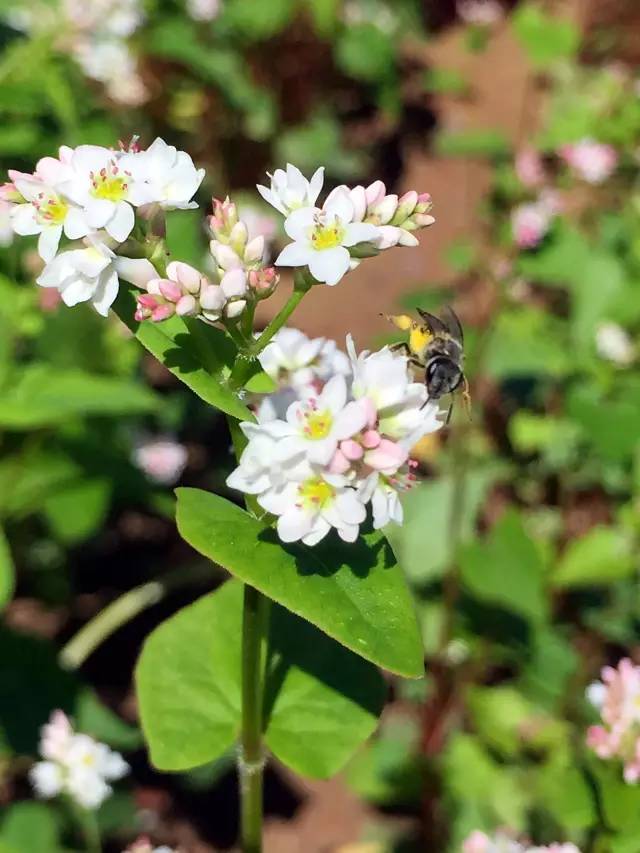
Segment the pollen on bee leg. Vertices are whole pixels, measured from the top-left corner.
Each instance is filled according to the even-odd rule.
[[[383,315],[386,320],[390,322],[394,325],[401,330],[406,331],[412,328],[413,322],[412,318],[408,315]]]

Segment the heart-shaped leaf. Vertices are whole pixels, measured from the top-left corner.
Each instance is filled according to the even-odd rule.
[[[409,677],[420,677],[423,673],[423,651],[414,608],[408,588],[390,547],[382,535],[376,532],[362,535],[354,544],[344,543],[332,535],[313,549],[300,544],[285,545],[279,541],[275,532],[232,503],[216,495],[197,489],[177,489],[177,523],[181,536],[198,551],[268,596],[314,624],[330,636],[363,657],[393,672]]]
[[[239,736],[241,717],[241,671],[242,585],[233,579],[211,594],[186,607],[158,627],[147,639],[137,666],[136,679],[142,722],[154,764],[162,770],[185,770],[220,757]],[[322,778],[336,773],[361,743],[373,732],[384,700],[385,688],[378,670],[285,609],[275,605],[271,613],[265,695],[265,742],[278,758],[301,774]]]

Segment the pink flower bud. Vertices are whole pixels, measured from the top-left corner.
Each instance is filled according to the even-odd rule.
[[[349,461],[356,461],[362,458],[364,454],[364,450],[360,444],[352,439],[341,441],[340,446],[340,450]]]
[[[379,180],[371,184],[365,189],[365,193],[368,209],[370,209],[378,204],[385,197],[386,191],[385,184]]]
[[[484,833],[480,831],[475,831],[463,842],[462,849],[463,853],[487,853],[491,845],[491,839]]]
[[[381,437],[377,431],[371,429],[366,431],[363,435],[362,440],[362,444],[365,448],[369,449],[373,449],[379,446],[381,441]]]
[[[273,293],[279,281],[279,276],[274,267],[268,267],[263,269],[249,271],[248,276],[248,281],[249,285],[255,292],[259,299],[264,299]]]
[[[202,308],[207,311],[216,312],[221,311],[225,303],[225,296],[220,286],[216,285],[209,285],[201,292],[199,300]]]
[[[241,260],[231,247],[214,240],[210,244],[211,253],[218,264],[223,270],[231,270],[242,266]]]
[[[168,279],[161,279],[158,284],[160,292],[168,301],[175,303],[179,301],[183,294],[181,287],[175,282]]]
[[[25,200],[22,195],[17,189],[13,182],[6,182],[0,186],[0,198],[1,200],[13,203],[23,203]]]
[[[399,444],[383,437],[377,447],[367,452],[365,459],[367,465],[377,470],[390,473],[395,471],[405,462],[408,457],[408,452]]]
[[[173,261],[167,265],[167,276],[190,293],[197,294],[200,289],[203,276],[199,271],[187,263],[177,261]]]
[[[224,294],[227,299],[244,295],[247,289],[246,272],[242,269],[237,268],[227,271],[221,280],[220,285]]]
[[[354,208],[354,221],[359,222],[363,221],[367,210],[367,198],[365,188],[359,185],[350,190],[349,194]]]
[[[244,257],[245,263],[249,264],[261,261],[264,255],[265,245],[265,240],[264,236],[260,235],[250,241],[246,246],[244,253]]]
[[[414,191],[409,191],[402,196],[401,196],[398,202],[398,206],[395,214],[393,218],[393,224],[400,225],[413,214],[418,201],[418,193]]]
[[[151,311],[151,320],[154,322],[161,322],[173,316],[175,309],[174,303],[165,303],[159,305]]]
[[[195,298],[192,294],[188,294],[181,297],[176,304],[176,313],[180,316],[192,316],[197,314],[197,303]]]
[[[213,215],[210,219],[209,225],[214,233],[218,231],[222,234],[228,236],[235,225],[238,221],[237,209],[235,204],[230,201],[228,197],[223,202],[217,199],[213,199]]]
[[[416,213],[423,213],[427,212],[431,209],[432,205],[432,199],[430,193],[420,193],[418,196],[418,200],[416,206]]]
[[[334,454],[329,464],[329,471],[333,474],[344,474],[349,469],[350,465],[348,458],[344,455],[340,449],[337,449]]]

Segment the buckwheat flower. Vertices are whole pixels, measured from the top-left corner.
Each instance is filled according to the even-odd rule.
[[[348,192],[354,207],[354,217],[356,221],[369,223],[379,227],[374,245],[379,249],[386,249],[399,245],[409,247],[418,246],[418,240],[411,232],[430,225],[436,221],[430,212],[432,208],[431,197],[428,193],[420,193],[409,191],[399,198],[397,194],[387,194],[385,184],[379,180],[366,187],[360,185],[350,189],[344,186],[336,188],[333,192]]]
[[[354,221],[355,209],[347,191],[332,193],[322,208],[308,207],[297,210],[290,214],[285,221],[285,230],[294,242],[286,246],[275,261],[277,266],[308,267],[312,277],[318,281],[333,286],[349,271],[351,259],[349,248],[362,243],[375,241],[378,234],[378,228],[371,224]]]
[[[60,191],[82,209],[88,225],[95,230],[103,228],[115,240],[120,243],[128,238],[134,226],[135,220],[134,207],[155,201],[153,187],[141,180],[136,180],[130,169],[132,162],[129,158],[136,155],[126,155],[95,145],[81,145],[74,150],[70,163],[71,176],[60,185]]]
[[[186,6],[189,16],[196,21],[213,21],[219,14],[221,7],[221,0],[187,0]]]
[[[148,194],[150,201],[160,204],[164,209],[190,209],[199,206],[192,199],[201,184],[206,170],[196,168],[190,155],[183,151],[179,151],[158,137],[146,150],[122,156],[121,167],[135,175],[136,181],[141,182]]]
[[[324,178],[324,167],[319,167],[314,173],[311,180],[307,180],[299,169],[291,164],[287,164],[286,171],[278,168],[271,176],[271,185],[269,189],[262,185],[257,185],[258,192],[272,206],[285,216],[300,208],[310,207],[314,206],[322,189]]]
[[[536,247],[546,235],[550,227],[553,215],[547,206],[538,201],[519,205],[512,211],[511,218],[512,233],[518,247],[522,249],[530,249]]]
[[[4,248],[12,245],[14,232],[11,220],[11,213],[13,206],[11,203],[0,198],[0,247]]]
[[[44,261],[52,260],[58,250],[60,240],[63,233],[71,240],[86,236],[92,230],[86,221],[82,210],[70,202],[53,188],[33,176],[15,177],[13,184],[24,201],[13,205],[9,215],[13,230],[20,236],[39,235],[38,244],[38,253]]]
[[[56,288],[67,306],[73,306],[81,302],[90,301],[99,314],[106,316],[117,295],[119,287],[119,276],[139,287],[144,286],[149,279],[157,277],[157,273],[148,260],[118,257],[104,244],[97,243],[79,249],[62,252],[46,265],[42,273],[36,280],[41,287]]]
[[[602,682],[590,686],[589,691],[598,703],[603,725],[591,726],[587,732],[587,743],[601,759],[619,759],[623,764],[623,777],[627,783],[634,783],[640,780],[640,667],[634,665],[630,659],[626,658],[621,660],[616,668],[604,667],[601,674]]]
[[[616,167],[618,160],[618,155],[615,149],[611,145],[600,143],[588,138],[573,144],[561,147],[559,153],[562,158],[580,178],[592,184],[599,184],[606,180],[612,173]]]
[[[629,366],[636,358],[636,349],[628,333],[619,325],[613,322],[603,322],[597,327],[595,340],[598,354],[603,358],[621,366]]]
[[[143,471],[150,479],[161,485],[170,485],[178,481],[187,465],[188,457],[188,452],[185,446],[169,437],[164,437],[140,443],[134,450],[133,459],[137,467]]]
[[[456,10],[461,20],[468,24],[476,26],[489,27],[498,23],[504,18],[504,10],[501,4],[495,0],[459,0],[456,4]]]
[[[536,188],[541,186],[545,180],[545,172],[543,162],[539,153],[535,148],[529,147],[525,147],[517,152],[514,165],[517,176],[522,185],[528,188]]]
[[[179,853],[179,851],[165,845],[158,847],[154,847],[151,842],[147,837],[140,837],[122,853]]]
[[[334,528],[343,541],[354,542],[359,534],[359,525],[366,519],[366,510],[355,491],[341,478],[311,467],[307,476],[297,481],[286,482],[283,486],[272,488],[258,496],[258,503],[269,513],[278,516],[277,525],[278,536],[284,542],[300,541],[309,546],[317,544]]]
[[[337,347],[335,342],[322,337],[311,339],[298,329],[290,328],[283,328],[274,337],[258,357],[263,370],[282,387],[291,387],[299,393],[308,395],[312,390],[319,392],[323,386],[334,374],[349,375],[351,371],[348,359]]]
[[[113,791],[108,783],[119,779],[128,773],[129,767],[120,755],[87,735],[74,732],[68,719],[62,711],[56,711],[42,730],[40,751],[44,760],[36,763],[30,771],[30,779],[38,796],[49,798],[65,793],[84,808],[91,809],[98,808]]]
[[[236,467],[226,480],[228,487],[250,494],[258,495],[272,488],[277,488],[294,479],[299,479],[309,476],[311,470],[307,461],[302,455],[292,458],[280,459],[276,457],[276,449],[280,440],[290,432],[288,424],[281,420],[266,421],[260,420],[258,424],[243,422],[239,426],[249,440]]]

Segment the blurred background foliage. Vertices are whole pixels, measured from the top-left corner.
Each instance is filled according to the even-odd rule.
[[[446,277],[425,276],[419,260],[401,282],[400,307],[434,309],[451,301],[465,322],[468,372],[474,400],[472,420],[456,408],[450,429],[418,447],[424,482],[406,497],[407,524],[391,533],[394,547],[417,596],[428,671],[422,683],[392,681],[380,731],[335,784],[307,786],[276,768],[268,780],[267,850],[457,851],[468,832],[506,827],[541,844],[564,838],[593,853],[640,852],[640,788],[623,784],[619,766],[607,766],[586,750],[583,733],[596,714],[582,697],[603,664],[637,652],[639,623],[640,377],[637,343],[640,326],[640,78],[634,77],[640,16],[634,2],[522,2],[503,5],[504,18],[488,25],[462,21],[453,3],[427,0],[237,0],[133,3],[135,25],[109,27],[119,5],[86,0],[102,22],[80,32],[73,2],[0,3],[0,156],[4,168],[27,170],[61,144],[111,144],[139,133],[146,144],[160,134],[208,169],[199,202],[231,190],[256,220],[268,216],[252,188],[265,172],[289,160],[307,172],[324,163],[331,183],[384,180],[395,190],[412,169],[412,152],[436,170],[460,158],[485,175],[480,203],[464,213],[447,197],[434,197],[436,225],[422,240],[426,259],[436,250]],[[105,322],[86,307],[59,308],[34,286],[38,260],[26,239],[14,244],[0,210],[0,599],[5,607],[0,648],[1,853],[51,853],[78,848],[66,811],[30,800],[24,772],[35,754],[39,728],[54,706],[73,712],[80,727],[126,752],[135,770],[127,793],[113,798],[100,813],[110,850],[120,850],[140,829],[188,851],[231,849],[236,835],[231,759],[189,774],[161,777],[146,763],[131,692],[131,673],[142,639],[161,619],[221,578],[215,567],[202,566],[172,527],[172,492],[136,465],[135,448],[154,435],[176,436],[189,452],[183,483],[221,491],[232,461],[223,419],[181,387],[138,347],[114,316]],[[458,117],[482,109],[465,56],[491,70],[497,42],[511,44],[526,79],[511,134],[502,119],[468,127]],[[540,152],[548,187],[561,195],[560,210],[536,248],[522,251],[513,239],[511,211],[536,195],[513,166],[524,144]],[[134,617],[78,669],[66,642],[111,601],[130,590]],[[557,152],[587,137],[614,146],[619,159],[612,177],[596,185],[578,180]],[[169,219],[169,242],[177,257],[203,266],[206,241],[202,210]],[[127,56],[96,71],[86,56],[116,40]],[[463,219],[471,225],[446,246],[430,249],[431,233]],[[340,338],[350,328],[350,312],[331,309],[319,325]],[[508,89],[513,71],[501,54],[492,71],[494,87]],[[391,310],[400,293],[380,277],[378,299]],[[361,305],[358,320],[372,341],[380,327]]]

